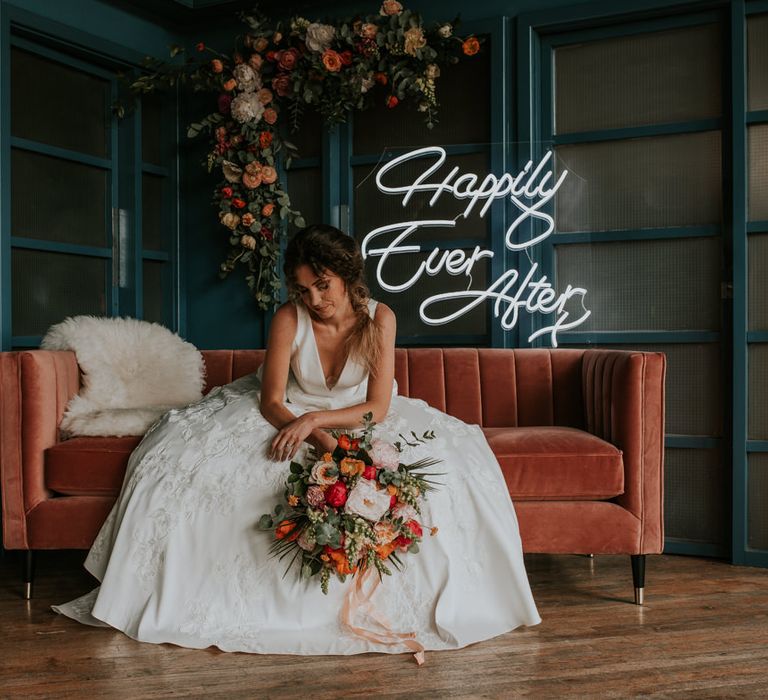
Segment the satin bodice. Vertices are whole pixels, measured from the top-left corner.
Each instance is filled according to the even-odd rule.
[[[310,315],[305,306],[297,303],[297,330],[292,348],[289,377],[286,392],[287,401],[310,409],[321,410],[338,408],[364,402],[367,394],[368,373],[365,367],[353,356],[348,357],[336,384],[329,388],[326,383]],[[368,303],[369,315],[374,318],[377,301],[370,299]]]

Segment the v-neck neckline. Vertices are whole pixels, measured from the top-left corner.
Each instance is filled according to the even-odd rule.
[[[319,347],[317,343],[312,317],[308,309],[304,307],[309,325],[309,329],[311,334],[315,352],[315,356],[320,373],[323,378],[323,383],[324,387],[328,392],[332,392],[335,387],[340,383],[341,379],[345,372],[349,363],[349,352],[347,352],[342,369],[333,385],[329,387],[327,377],[324,370],[319,352]]]

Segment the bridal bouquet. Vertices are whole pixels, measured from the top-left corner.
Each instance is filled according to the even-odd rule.
[[[392,574],[387,562],[398,568],[402,565],[400,555],[407,552],[417,553],[424,531],[420,518],[420,504],[425,494],[438,485],[430,479],[438,474],[422,471],[440,462],[432,457],[407,465],[400,463],[401,443],[392,444],[373,438],[372,413],[364,415],[364,430],[358,437],[346,433],[336,434],[337,444],[333,452],[317,456],[307,464],[292,461],[286,483],[285,502],[277,505],[272,513],[263,515],[258,522],[259,529],[273,531],[275,539],[270,550],[281,559],[290,557],[286,573],[297,561],[303,579],[319,575],[323,592],[327,593],[331,575],[335,574],[341,581],[360,572],[376,570],[380,577]],[[417,444],[435,438],[431,430],[420,437],[410,433]],[[434,536],[438,528],[429,529]]]

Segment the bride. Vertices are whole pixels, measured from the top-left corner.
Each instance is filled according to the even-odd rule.
[[[315,580],[305,581],[268,556],[272,537],[256,528],[261,513],[269,512],[283,492],[288,461],[313,446],[321,453],[332,450],[336,442],[325,429],[360,427],[363,414],[372,411],[376,437],[395,443],[400,433],[434,431],[436,438],[423,447],[405,447],[401,459],[407,464],[426,456],[439,458],[442,487],[430,493],[421,511],[424,523],[440,528],[435,537],[426,537],[418,554],[403,557],[405,567],[384,580],[370,601],[395,632],[409,633],[426,649],[458,648],[540,621],[525,572],[516,516],[500,468],[479,427],[466,424],[417,400],[398,396],[394,379],[396,320],[390,308],[369,298],[360,251],[354,239],[331,227],[322,225],[305,227],[289,243],[285,258],[286,279],[293,301],[280,306],[272,321],[265,361],[259,372],[215,389],[194,405],[170,411],[151,428],[130,458],[121,493],[84,563],[102,586],[82,597],[53,609],[88,625],[111,626],[140,641],[259,653],[313,654],[398,653],[414,649],[411,644],[381,643],[361,629],[341,624],[339,613],[352,580],[332,581],[326,597]]]

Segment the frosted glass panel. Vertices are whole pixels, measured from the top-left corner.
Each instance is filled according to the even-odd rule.
[[[369,258],[366,262],[366,276],[373,297],[385,303],[393,309],[397,316],[398,336],[439,336],[463,334],[484,334],[488,332],[487,307],[481,304],[471,312],[446,325],[432,326],[423,323],[420,319],[418,310],[422,302],[429,297],[436,294],[468,289],[471,280],[464,276],[454,276],[443,272],[433,277],[423,273],[418,283],[409,289],[399,293],[391,293],[381,290],[376,283],[376,268],[379,258]],[[402,260],[387,265],[385,280],[392,285],[403,283],[414,275],[422,261],[426,259],[426,254],[401,255]],[[487,289],[488,265],[481,261],[474,265],[471,283],[471,289]],[[432,305],[429,309],[429,315],[435,317],[447,315],[466,305],[467,299],[449,304]],[[468,257],[472,251],[465,251]]]
[[[564,289],[567,284],[585,288],[587,293],[584,303],[593,314],[579,327],[578,331],[597,330],[719,330],[720,324],[720,238],[711,237],[588,244],[570,244],[556,247],[556,271],[557,287]],[[581,305],[572,301],[567,308],[575,319],[582,315]]]
[[[748,305],[748,318],[749,330],[768,330],[768,235],[762,234],[748,237],[749,290]]]
[[[763,110],[768,109],[768,15],[760,15],[747,18],[747,27],[748,71],[748,110]]]
[[[146,260],[143,263],[143,319],[149,321],[163,324],[166,320],[163,313],[164,287],[164,272],[168,263],[160,261]]]
[[[59,63],[13,47],[11,51],[11,132],[15,136],[106,158],[109,148],[109,127],[111,122],[110,101],[110,82]]]
[[[383,104],[389,93],[380,87],[374,88],[376,105],[369,110],[356,114],[353,119],[353,153],[358,154],[380,153],[386,148],[415,148],[432,144],[488,143],[490,135],[490,85],[491,81],[490,42],[486,40],[480,53],[457,64],[443,68],[441,76],[437,80],[437,96],[440,104],[437,117],[439,121],[432,130],[428,129],[421,114],[403,104],[391,110]]]
[[[556,196],[557,230],[561,232],[633,229],[720,223],[722,218],[721,132],[708,132],[564,146],[557,147],[558,169],[567,168],[570,174]]]
[[[748,456],[748,546],[755,549],[768,550],[768,454],[753,453]]]
[[[93,258],[14,248],[12,252],[12,335],[43,335],[50,325],[61,321],[68,316],[80,314],[104,315],[108,314],[107,302],[105,293],[107,278],[107,260],[99,258]]]
[[[721,79],[722,68],[721,49],[721,33],[718,24],[700,26],[614,38],[562,47],[555,50],[555,112],[556,134],[676,122],[717,117],[722,112]]]
[[[748,424],[748,439],[768,440],[768,344],[750,344],[748,354],[749,373],[748,402],[749,419]]]
[[[669,449],[665,450],[665,483],[664,487],[665,513],[665,536],[671,538],[720,544],[726,540],[725,504],[727,493],[727,484],[719,450],[689,449]]]
[[[490,232],[490,212],[482,219],[478,216],[484,202],[479,201],[468,218],[459,217],[469,204],[469,199],[459,200],[446,193],[439,197],[434,206],[428,206],[434,192],[419,193],[412,196],[404,208],[402,204],[403,195],[384,194],[378,191],[375,180],[376,166],[358,166],[353,169],[355,235],[361,239],[370,231],[386,224],[431,219],[456,221],[453,227],[420,228],[409,237],[410,242],[461,239],[487,239]],[[432,183],[440,183],[454,167],[459,167],[459,173],[476,173],[480,179],[489,171],[489,161],[486,152],[457,156],[449,156],[441,168],[434,172],[428,180]],[[425,158],[407,162],[386,173],[384,181],[386,185],[395,187],[411,183],[433,163],[435,159]],[[381,239],[382,246],[386,239]]]
[[[752,126],[748,128],[749,157],[748,178],[749,176],[748,205],[749,219],[753,221],[768,220],[768,124]]]
[[[15,236],[66,243],[99,246],[107,246],[109,242],[107,211],[110,179],[108,171],[90,166],[17,149],[11,149],[11,232]]]

